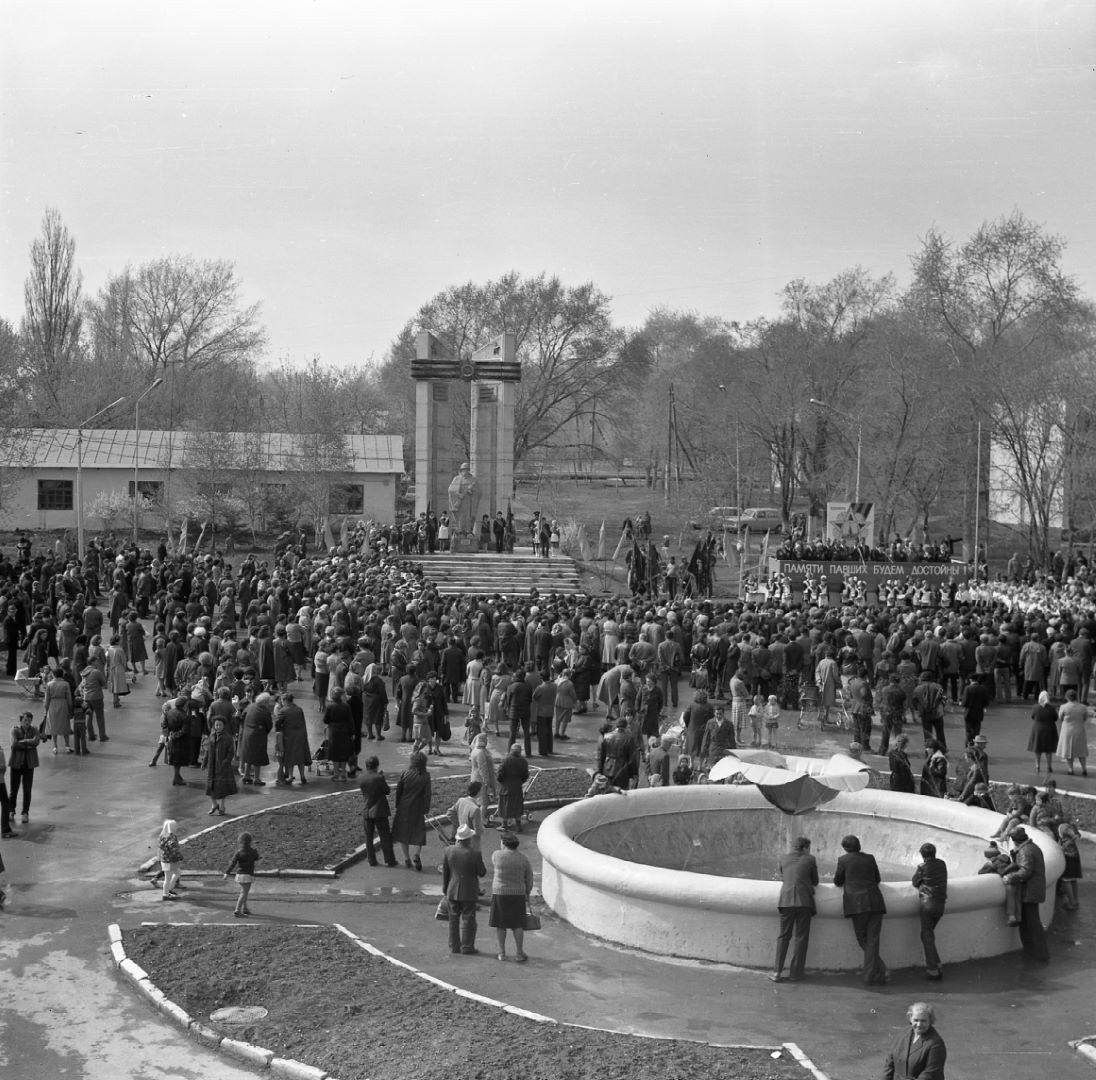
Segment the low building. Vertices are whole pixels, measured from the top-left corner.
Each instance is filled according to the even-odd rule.
[[[115,429],[26,429],[8,434],[0,448],[0,529],[76,529],[77,490],[83,486],[84,527],[96,529],[104,523],[90,515],[90,508],[106,495],[132,500],[135,490],[142,496],[141,526],[156,526],[156,505],[212,485],[224,492],[261,489],[263,505],[291,502],[298,518],[306,522],[313,512],[383,521],[394,520],[399,481],[404,469],[402,437],[386,435],[298,435],[278,433],[224,433]]]

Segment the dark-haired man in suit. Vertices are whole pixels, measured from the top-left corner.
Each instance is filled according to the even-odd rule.
[[[811,919],[815,913],[814,891],[819,882],[816,859],[810,852],[811,841],[805,837],[797,837],[790,851],[780,856],[778,865],[782,882],[778,903],[780,918],[780,930],[777,941],[774,969],[769,978],[775,982],[783,981],[783,967],[790,943],[792,950],[788,979],[792,981],[803,979],[805,962],[809,941]]]
[[[882,922],[887,909],[879,886],[881,876],[874,856],[862,852],[859,839],[852,834],[843,838],[841,842],[845,854],[839,857],[833,883],[843,889],[843,908],[845,917],[851,919],[857,941],[863,951],[862,978],[866,985],[881,984],[888,981],[887,969],[879,954],[879,947]]]

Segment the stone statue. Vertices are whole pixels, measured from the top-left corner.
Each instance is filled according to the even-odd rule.
[[[465,462],[460,465],[460,471],[453,479],[448,489],[449,513],[456,534],[472,534],[476,529],[476,516],[479,500],[478,485],[476,479],[471,472],[469,463]]]

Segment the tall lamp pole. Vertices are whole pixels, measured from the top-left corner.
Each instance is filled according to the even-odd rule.
[[[158,377],[136,399],[134,408],[135,418],[135,434],[133,491],[133,539],[135,546],[138,542],[139,510],[139,470],[140,466],[139,445],[140,434],[139,407],[143,398],[161,385],[164,381],[162,377]]]
[[[82,470],[83,458],[83,429],[97,419],[123,402],[126,398],[122,396],[84,420],[78,427],[76,490],[77,536],[77,548],[78,558],[82,561],[84,554],[84,516]]]

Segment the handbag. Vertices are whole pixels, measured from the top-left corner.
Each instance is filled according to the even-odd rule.
[[[449,903],[448,899],[443,897],[439,902],[434,916],[437,921],[449,921],[450,916]]]
[[[534,913],[527,907],[524,918],[524,929],[527,931],[535,931],[541,929],[541,920],[540,916]]]

